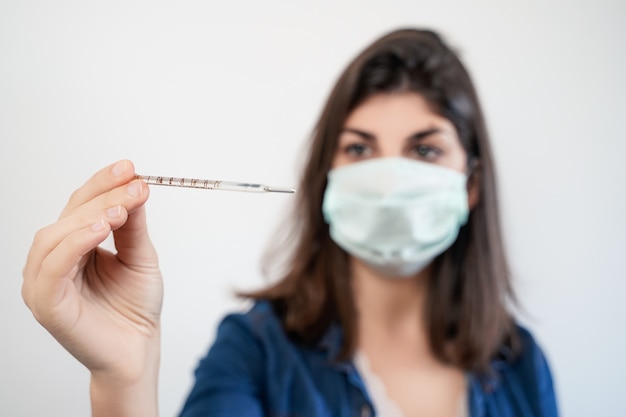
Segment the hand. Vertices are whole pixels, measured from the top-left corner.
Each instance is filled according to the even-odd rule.
[[[92,397],[95,379],[108,385],[129,386],[147,378],[156,388],[159,354],[159,325],[162,297],[162,281],[156,253],[147,233],[144,204],[149,194],[148,185],[141,181],[134,180],[134,165],[129,161],[122,161],[101,170],[79,189],[74,192],[57,222],[38,231],[31,247],[23,273],[22,296],[35,317],[63,346],[92,372]],[[113,254],[97,246],[113,231],[117,254]]]

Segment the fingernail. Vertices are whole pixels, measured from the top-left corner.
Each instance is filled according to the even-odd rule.
[[[99,219],[97,222],[92,225],[91,229],[96,232],[102,230],[105,226],[104,220],[103,219]]]
[[[141,181],[134,181],[129,184],[128,189],[128,194],[133,197],[137,197],[141,195],[142,193],[142,185]]]
[[[121,213],[121,208],[120,206],[116,206],[108,209],[107,208],[106,215],[107,217],[113,219],[120,217]]]
[[[127,166],[127,160],[117,162],[113,167],[112,170],[114,176],[117,177],[121,176],[125,171]]]

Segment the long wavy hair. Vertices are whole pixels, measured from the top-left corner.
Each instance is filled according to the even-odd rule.
[[[355,350],[357,313],[351,283],[348,255],[331,240],[321,209],[327,178],[340,133],[349,114],[372,95],[413,92],[425,98],[432,110],[453,122],[468,157],[468,166],[473,168],[470,180],[479,183],[480,198],[452,246],[435,259],[429,281],[425,315],[431,349],[441,361],[466,370],[488,371],[491,360],[498,356],[504,346],[515,349],[517,337],[514,322],[506,307],[506,303],[515,299],[505,256],[501,234],[494,167],[487,131],[477,94],[467,71],[455,52],[434,31],[405,29],[392,32],[372,43],[350,63],[336,83],[314,129],[309,146],[308,156],[298,189],[291,230],[275,241],[265,259],[265,270],[279,274],[275,283],[259,291],[243,294],[254,299],[269,300],[282,321],[285,331],[297,343],[312,344],[319,340],[332,323],[339,323],[344,332],[340,358],[349,358]]]

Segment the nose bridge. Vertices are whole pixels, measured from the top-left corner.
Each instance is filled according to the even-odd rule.
[[[379,152],[380,157],[396,157],[403,156],[404,152],[405,144],[405,138],[398,133],[391,133],[378,138]]]

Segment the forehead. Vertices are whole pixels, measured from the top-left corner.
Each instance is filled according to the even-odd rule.
[[[389,93],[374,95],[368,98],[351,112],[344,123],[344,128],[356,127],[376,133],[391,133],[405,134],[409,131],[421,130],[436,127],[447,130],[454,129],[452,123],[444,117],[433,111],[428,103],[421,95],[409,92]]]

